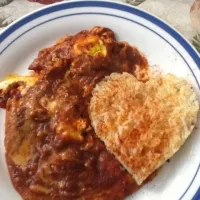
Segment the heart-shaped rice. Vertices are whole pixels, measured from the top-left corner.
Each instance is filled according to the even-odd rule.
[[[126,73],[121,74],[113,73],[98,84],[94,89],[89,108],[90,119],[97,135],[105,144],[108,150],[113,153],[116,157],[134,178],[138,184],[141,184],[151,173],[157,169],[167,160],[177,152],[191,133],[195,125],[199,108],[199,104],[196,98],[196,94],[188,83],[183,79],[171,74],[160,77],[153,78],[145,83],[139,82],[133,75]]]

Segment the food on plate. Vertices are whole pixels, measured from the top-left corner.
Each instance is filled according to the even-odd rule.
[[[29,87],[30,87],[36,83],[37,79],[37,75],[33,76],[21,76],[14,74],[10,75],[8,75],[4,81],[0,82],[0,107],[5,107],[7,101],[10,97],[15,96],[15,98],[20,98],[21,96],[21,95],[25,94]]]
[[[91,93],[96,84],[104,78],[114,72],[120,73],[125,72],[132,74],[139,80],[143,82],[147,81],[149,76],[149,70],[148,63],[145,57],[141,54],[137,48],[131,46],[125,42],[119,42],[115,39],[114,34],[111,30],[101,27],[94,27],[93,29],[83,31],[73,36],[67,36],[61,39],[54,45],[44,49],[39,52],[38,56],[28,68],[34,72],[30,77],[13,77],[6,82],[1,82],[0,98],[1,106],[6,108],[5,140],[6,160],[10,176],[14,186],[24,200],[71,200],[76,199],[83,200],[106,200],[123,199],[133,192],[137,190],[139,187],[130,174],[124,169],[120,163],[106,148],[103,142],[97,137],[95,132],[91,125],[88,113],[88,108],[92,94]]]
[[[105,144],[107,149],[116,157],[132,176],[139,186],[153,172],[178,151],[191,133],[196,123],[199,106],[195,92],[187,82],[183,79],[171,74],[155,77],[144,83],[139,81],[132,75],[128,73],[118,74],[120,73],[112,73],[95,86],[93,90],[89,110],[91,122],[96,134]]]
[[[152,77],[146,57],[135,47],[131,46],[126,42],[118,42],[111,30],[103,27],[95,27],[90,30],[85,30],[75,35],[62,38],[53,46],[41,50],[36,58],[29,67],[32,72],[30,76],[9,75],[4,81],[0,82],[0,107],[6,108],[5,138],[6,160],[12,183],[24,200],[121,200],[137,190],[155,176],[155,171],[181,147],[194,128],[199,108],[195,93],[186,81],[171,74]]]

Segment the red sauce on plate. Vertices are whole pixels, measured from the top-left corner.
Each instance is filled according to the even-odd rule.
[[[82,31],[76,35],[72,36],[68,36],[59,40],[55,45],[40,51],[38,56],[30,66],[29,68],[38,74],[39,78],[38,82],[28,90],[26,94],[20,98],[15,88],[9,88],[8,92],[1,96],[0,91],[0,103],[4,103],[8,100],[6,107],[7,112],[5,141],[6,151],[6,158],[9,171],[13,184],[24,200],[122,200],[126,197],[140,188],[129,174],[114,157],[107,150],[105,145],[96,135],[90,123],[88,108],[93,89],[97,83],[105,77],[113,72],[128,72],[134,74],[144,81],[148,70],[148,64],[146,59],[135,47],[131,47],[128,43],[116,41],[114,34],[111,30],[101,27],[95,27],[89,31]],[[135,70],[137,66],[140,66],[139,70]]]

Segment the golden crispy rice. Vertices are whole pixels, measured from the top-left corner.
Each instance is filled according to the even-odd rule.
[[[126,73],[121,74],[113,73],[98,84],[96,86],[93,91],[93,96],[90,103],[89,112],[91,121],[96,133],[105,144],[108,150],[113,153],[133,177],[140,185],[144,180],[164,163],[168,159],[176,153],[186,140],[191,133],[195,125],[197,118],[197,113],[199,109],[199,105],[194,91],[186,81],[171,74],[165,76],[152,79],[145,83],[139,82],[133,75]]]

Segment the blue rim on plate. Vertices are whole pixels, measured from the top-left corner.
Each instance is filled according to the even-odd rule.
[[[136,15],[145,19],[151,22],[159,27],[164,30],[179,42],[189,54],[193,59],[197,66],[200,67],[200,58],[198,54],[184,38],[172,28],[167,24],[159,19],[143,11],[128,5],[113,2],[101,1],[76,1],[74,2],[64,2],[60,4],[56,4],[50,7],[44,8],[40,10],[26,16],[10,26],[1,34],[0,35],[0,45],[3,40],[4,40],[15,31],[24,25],[35,19],[47,14],[62,10],[73,8],[82,7],[100,7],[113,9],[127,12]],[[43,24],[56,19],[61,18],[59,17],[49,20],[46,21],[31,28],[23,33],[19,36],[12,40],[0,53],[0,55],[15,41],[24,34],[36,27]],[[191,182],[184,193],[183,193],[179,199],[180,200],[183,198],[193,183],[200,169],[200,163],[198,167],[198,168]],[[110,14],[100,13],[96,13],[92,12],[94,13],[79,13],[68,15],[61,16],[61,17],[65,17],[74,15],[83,14],[95,14],[108,15]],[[199,200],[200,198],[200,189],[199,189],[194,196],[192,200]],[[172,44],[171,44],[160,35],[151,29],[147,27],[145,28],[147,28],[155,33],[161,37],[167,42],[178,52]],[[115,15],[111,15],[111,16],[123,18],[123,19],[131,21],[135,23],[137,23],[135,21],[122,17]],[[184,60],[188,66],[189,67],[185,59],[181,56]],[[196,79],[197,83],[199,82]]]

